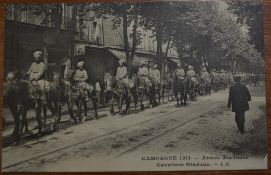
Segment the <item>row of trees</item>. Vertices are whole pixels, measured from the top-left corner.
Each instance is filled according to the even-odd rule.
[[[262,63],[262,59],[263,49],[261,44],[262,40],[262,24],[257,19],[262,18],[262,11],[260,3],[256,4],[236,2],[207,1],[199,3],[185,1],[181,2],[172,1],[174,2],[156,2],[124,3],[96,4],[94,10],[98,16],[106,14],[114,17],[114,26],[121,26],[123,29],[124,43],[128,68],[130,68],[137,46],[140,42],[141,37],[137,29],[140,27],[153,31],[157,42],[156,55],[156,61],[160,65],[163,74],[168,50],[171,47],[175,48],[179,54],[181,61],[186,63],[195,65],[199,70],[202,62],[202,58],[207,58],[210,67],[220,69],[222,68],[234,71],[241,69],[240,66],[244,64],[243,68],[251,68],[250,64]],[[128,32],[127,28],[132,24],[133,30]],[[245,17],[244,13],[249,13],[250,17]],[[167,45],[165,49],[162,48],[163,45]],[[261,38],[257,38],[260,34]],[[258,12],[253,14],[256,10]]]
[[[202,63],[202,58],[206,58],[211,68],[221,68],[228,69],[237,68],[241,65],[245,68],[251,68],[251,64],[259,66],[263,65],[263,42],[262,11],[262,4],[256,3],[243,2],[239,1],[227,1],[227,3],[222,1],[203,1],[199,3],[184,1],[179,2],[175,1],[155,2],[111,3],[87,4],[69,4],[72,8],[72,14],[71,21],[68,25],[68,29],[72,32],[73,35],[78,35],[85,27],[82,19],[90,10],[94,10],[96,17],[103,17],[109,14],[113,19],[113,27],[122,27],[124,48],[126,55],[128,70],[130,72],[132,63],[137,47],[140,43],[142,38],[139,28],[143,28],[152,31],[156,40],[157,45],[156,50],[156,62],[160,65],[163,75],[165,70],[166,60],[169,48],[173,48],[177,51],[182,62],[192,64],[199,70]],[[46,4],[44,5],[14,5],[18,12],[26,8],[30,9],[37,15],[43,14],[42,24],[47,25],[49,24],[59,30],[63,22],[61,14],[63,9],[61,4]],[[133,30],[128,30],[130,26]]]

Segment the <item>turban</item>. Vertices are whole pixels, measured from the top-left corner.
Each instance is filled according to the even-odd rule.
[[[33,57],[42,56],[43,54],[43,52],[41,51],[36,51],[34,52],[33,53]]]
[[[84,61],[80,61],[77,63],[77,67],[83,67],[84,63]]]

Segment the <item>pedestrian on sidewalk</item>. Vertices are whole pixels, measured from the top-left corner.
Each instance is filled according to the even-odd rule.
[[[241,84],[241,77],[237,75],[237,76],[234,77],[235,84],[234,85],[230,87],[228,102],[228,108],[229,110],[232,105],[232,112],[235,112],[235,120],[238,128],[241,133],[244,133],[245,114],[245,112],[249,110],[249,106],[248,101],[251,101],[251,96],[249,91],[245,85]]]

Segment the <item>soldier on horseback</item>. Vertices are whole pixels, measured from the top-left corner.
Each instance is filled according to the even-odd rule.
[[[155,106],[157,105],[155,96],[157,92],[159,96],[159,105],[160,103],[160,87],[161,81],[160,70],[158,69],[158,65],[156,64],[155,63],[153,67],[150,71],[150,78],[152,82],[152,88],[151,88],[153,92],[152,93],[153,105]]]
[[[47,67],[43,60],[42,61],[43,56],[43,52],[41,51],[35,51],[33,54],[34,61],[31,65],[28,71],[27,72],[28,77],[29,75],[29,80],[31,83],[33,85],[39,88],[40,90],[45,91],[45,90],[49,89],[49,84],[45,79],[45,72],[47,68]]]
[[[150,72],[150,77],[156,87],[158,87],[160,83],[160,78],[161,78],[160,74],[160,70],[158,69],[158,65],[156,64],[154,64],[153,68]]]
[[[145,83],[147,87],[147,91],[149,90],[150,82],[148,76],[149,78],[149,71],[147,67],[146,62],[142,61],[141,64],[141,66],[138,71],[138,75]]]
[[[177,65],[177,69],[175,70],[176,76],[177,76],[179,80],[184,80],[185,76],[185,71],[180,63]]]
[[[77,85],[78,87],[83,89],[84,91],[85,100],[87,101],[89,100],[88,97],[89,93],[91,89],[91,86],[87,83],[85,82],[88,80],[88,76],[87,71],[83,68],[84,64],[84,61],[79,61],[77,64],[77,70],[75,72],[74,76],[74,80],[78,83]]]
[[[194,67],[190,65],[188,66],[188,70],[186,74],[187,77],[191,79],[190,80],[194,82],[195,83],[197,83],[197,80],[195,76],[196,74],[194,70]]]
[[[209,73],[207,71],[206,67],[203,67],[202,69],[201,76],[204,80],[205,81],[207,82],[205,83],[210,83],[210,79],[211,77]]]
[[[34,61],[27,72],[27,74],[29,77],[31,88],[30,92],[35,102],[36,116],[38,124],[38,134],[41,135],[42,127],[41,115],[41,111],[43,111],[44,119],[44,124],[46,124],[47,111],[46,96],[47,92],[50,90],[50,86],[49,82],[45,79],[47,66],[43,59],[43,52],[41,51],[34,51],[33,54]]]
[[[210,86],[211,81],[211,77],[209,73],[208,74],[207,70],[205,66],[203,68],[202,66],[201,77],[204,83],[205,93],[205,94],[209,93],[210,95],[211,91]]]
[[[123,59],[119,60],[119,65],[117,69],[116,78],[119,82],[119,86],[122,88],[127,87],[129,83],[128,76],[128,74],[127,67],[124,65],[125,61],[126,60]]]

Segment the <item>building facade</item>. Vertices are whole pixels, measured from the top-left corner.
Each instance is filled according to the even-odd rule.
[[[73,65],[79,60],[85,60],[85,65],[88,71],[90,82],[101,81],[105,72],[109,71],[115,75],[118,59],[125,58],[123,34],[122,27],[117,27],[113,28],[112,16],[104,15],[98,18],[96,16],[91,5],[85,6],[89,9],[82,15],[73,16],[74,5],[62,3],[62,4],[47,5],[13,4],[6,6],[6,31],[13,31],[10,33],[6,32],[5,35],[5,65],[6,70],[11,69],[15,62],[19,64],[24,69],[30,66],[32,58],[32,52],[37,49],[45,51],[48,57],[49,63],[56,63],[64,58],[69,56],[73,58]],[[156,40],[152,31],[140,27],[141,37],[141,41],[137,48],[133,64],[139,67],[139,62],[143,60],[147,61],[151,64],[155,58],[156,50]],[[177,52],[171,47],[168,52],[169,57],[174,58],[178,58]],[[130,25],[127,32],[132,33],[132,28]],[[75,25],[75,31],[72,31],[72,25]],[[166,42],[162,48],[166,50]],[[84,7],[75,7],[78,8],[86,8]]]

